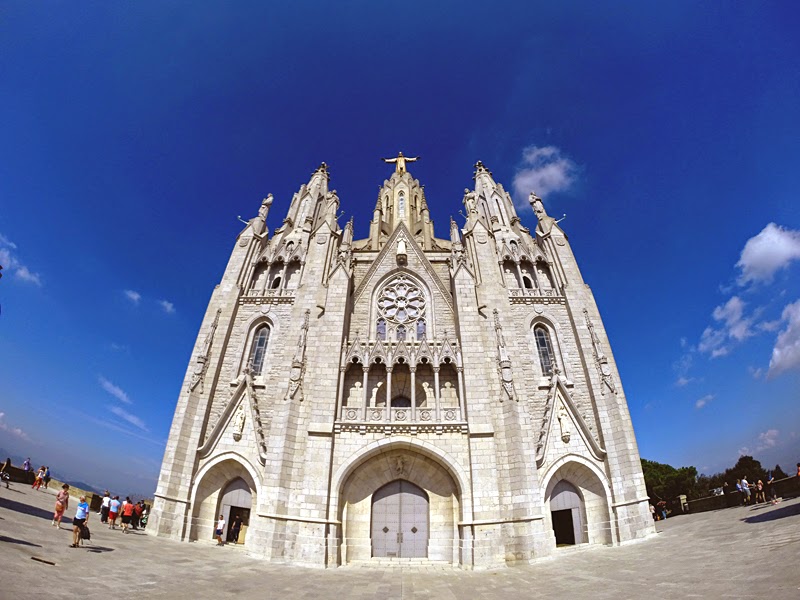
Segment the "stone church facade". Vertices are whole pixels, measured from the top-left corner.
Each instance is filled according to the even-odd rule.
[[[266,222],[273,198],[269,195],[238,237],[221,281],[213,292],[181,390],[147,532],[179,540],[212,542],[217,516],[224,515],[226,538],[236,517],[244,523],[238,541],[251,554],[273,561],[324,567],[406,558],[443,562],[469,569],[527,562],[556,553],[560,546],[578,544],[617,545],[654,533],[632,425],[617,368],[591,289],[584,283],[566,235],[533,193],[529,199],[539,222],[534,233],[522,225],[509,195],[480,161],[475,167],[473,190],[464,190],[466,221],[461,227],[451,220],[448,239],[436,238],[422,184],[407,171],[414,159],[401,155],[390,160],[395,170],[379,191],[367,239],[354,240],[352,219],[342,229],[337,222],[339,201],[324,162],[295,194],[282,225],[271,233]]]

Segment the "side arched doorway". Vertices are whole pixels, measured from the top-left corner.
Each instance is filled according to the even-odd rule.
[[[227,522],[223,532],[223,539],[227,539],[232,519],[238,514],[242,517],[244,536],[240,531],[239,542],[244,543],[246,536],[245,525],[249,525],[250,511],[254,509],[256,504],[256,484],[251,473],[239,459],[231,457],[212,464],[209,469],[201,469],[194,491],[188,540],[213,541],[215,525],[221,513]]]
[[[584,513],[583,501],[578,491],[572,484],[565,480],[561,480],[554,487],[550,501],[550,506],[553,528],[557,546],[572,545],[584,543],[583,511]]]
[[[226,525],[223,535],[227,542],[243,544],[246,537],[247,529],[249,525],[252,502],[251,490],[247,483],[240,476],[227,484],[221,497],[219,513],[223,515]],[[233,525],[236,518],[242,522],[237,535]]]
[[[427,492],[407,480],[399,479],[383,486],[374,493],[372,499],[372,515],[371,536],[373,557],[425,558],[428,554],[429,508],[429,498]]]

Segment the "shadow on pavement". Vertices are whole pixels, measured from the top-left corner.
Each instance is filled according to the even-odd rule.
[[[0,542],[3,542],[23,545],[37,547],[42,547],[41,545],[18,539],[4,536],[0,536]]]
[[[0,497],[0,506],[17,512],[42,518],[49,520],[52,520],[53,516],[53,510],[48,510],[34,507],[24,503]]]
[[[742,521],[752,524],[765,522],[787,517],[798,515],[800,514],[800,504],[795,504],[774,509],[768,512],[764,512],[759,514],[742,519]]]
[[[114,551],[114,548],[105,547],[99,546],[89,546],[84,548],[89,552],[97,553],[108,552]]]

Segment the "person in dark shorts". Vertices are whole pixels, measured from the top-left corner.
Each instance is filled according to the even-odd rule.
[[[81,540],[80,532],[84,525],[88,522],[89,511],[89,507],[85,496],[80,496],[80,501],[77,507],[75,516],[73,519],[73,544],[69,547],[74,548],[78,548]]]
[[[217,540],[217,545],[220,546],[224,545],[222,538],[223,531],[225,526],[225,521],[224,516],[220,513],[219,519],[216,526],[215,532],[215,536]]]

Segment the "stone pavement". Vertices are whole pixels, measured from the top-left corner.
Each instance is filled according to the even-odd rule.
[[[406,598],[446,600],[453,599],[528,598],[603,599],[768,598],[777,600],[800,598],[800,498],[771,506],[742,507],[673,518],[657,524],[658,534],[647,540],[615,548],[603,547],[577,548],[561,551],[559,556],[530,565],[487,571],[465,571],[446,565],[354,566],[325,570],[273,565],[249,557],[238,547],[217,548],[209,543],[181,543],[154,538],[139,532],[124,535],[101,526],[98,515],[92,513],[89,524],[93,535],[92,544],[80,549],[70,549],[71,531],[54,529],[50,524],[55,491],[37,492],[17,483],[10,490],[0,486],[0,599],[31,597],[64,599],[187,598],[194,600],[230,598],[256,599],[289,598],[293,600],[333,598],[337,600]],[[77,501],[72,498],[67,515],[73,516]]]

